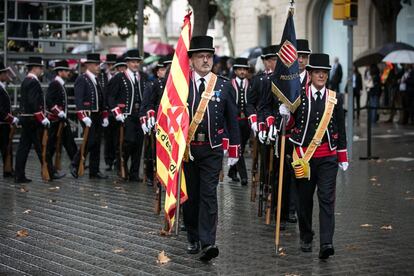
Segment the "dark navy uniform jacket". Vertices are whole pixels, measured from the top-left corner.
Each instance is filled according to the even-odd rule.
[[[161,99],[163,94],[167,79],[165,78],[158,78],[148,83],[148,89],[145,89],[141,108],[140,113],[140,117],[145,116],[146,116],[148,111],[153,110],[156,114],[158,110]]]
[[[74,86],[75,102],[77,111],[82,111],[101,112],[105,110],[103,99],[103,95],[102,90],[98,82],[95,86],[95,84],[88,75],[85,73],[79,76],[78,76],[75,82]]]
[[[63,85],[56,79],[54,79],[49,85],[47,90],[46,97],[46,103],[47,109],[49,112],[48,118],[53,121],[59,120],[58,119],[58,114],[61,110],[67,114],[67,94],[65,89]]]
[[[257,114],[257,123],[264,122],[266,118],[263,113],[264,112],[260,110],[260,102],[265,89],[266,89],[266,85],[269,81],[270,75],[272,75],[265,72],[262,72],[254,76],[251,82],[251,92],[248,94],[247,99],[247,109],[250,117],[253,114]]]
[[[0,85],[0,123],[10,123],[10,118],[12,121],[11,112],[11,103],[10,98],[6,90]]]
[[[217,76],[217,81],[214,88],[214,94],[212,98],[209,102],[208,107],[200,124],[196,132],[195,136],[201,132],[205,133],[212,148],[222,146],[222,141],[225,136],[225,126],[227,131],[227,135],[232,146],[236,146],[240,145],[240,133],[237,118],[237,108],[235,99],[232,92],[232,88],[229,80],[221,76]],[[202,95],[199,93],[195,83],[194,78],[190,78],[190,86],[188,98],[188,104],[190,119],[190,123],[196,111]],[[208,85],[206,82],[205,86],[207,90]]]

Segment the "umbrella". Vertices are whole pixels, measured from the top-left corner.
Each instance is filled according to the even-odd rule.
[[[354,64],[356,67],[367,66],[374,64],[380,63],[385,56],[390,53],[397,50],[414,50],[414,47],[408,44],[400,42],[396,42],[392,43],[389,43],[379,47],[373,48],[375,49],[370,49],[362,53],[354,60]]]
[[[404,64],[414,64],[414,51],[410,50],[396,50],[398,51],[394,51],[385,56],[382,61],[385,62],[397,63]]]
[[[240,57],[248,58],[249,59],[253,59],[258,57],[261,56],[262,52],[262,48],[260,47],[253,47],[248,49],[241,54]]]
[[[150,41],[152,42],[149,42],[144,45],[144,51],[150,53],[157,55],[163,55],[174,54],[174,49],[171,45],[159,42],[154,41]]]

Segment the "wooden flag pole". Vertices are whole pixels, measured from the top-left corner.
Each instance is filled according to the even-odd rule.
[[[281,206],[282,195],[283,185],[284,160],[285,154],[286,122],[288,116],[282,115],[283,120],[282,125],[281,141],[280,160],[279,172],[278,185],[277,211],[276,221],[275,242],[276,249],[276,253],[277,255],[279,251],[280,229]]]

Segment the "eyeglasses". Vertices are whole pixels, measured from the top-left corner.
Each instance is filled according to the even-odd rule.
[[[214,57],[213,56],[212,54],[197,54],[194,56],[198,59],[202,59],[202,60],[206,59],[208,60]]]

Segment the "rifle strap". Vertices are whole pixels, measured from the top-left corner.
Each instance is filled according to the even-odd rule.
[[[188,162],[189,154],[190,144],[199,125],[202,122],[203,118],[208,106],[208,104],[214,93],[213,90],[215,86],[217,79],[217,77],[213,72],[208,83],[206,90],[202,93],[200,102],[194,115],[190,125],[189,128],[186,144],[186,148],[184,156],[184,161]]]
[[[307,148],[305,153],[301,159],[294,148],[293,153],[293,160],[292,165],[295,171],[296,178],[306,178],[310,179],[310,171],[309,162],[318,147],[321,145],[322,139],[332,117],[334,108],[337,103],[336,94],[334,91],[327,89],[328,94],[328,98],[323,115],[314,135],[311,142]]]

